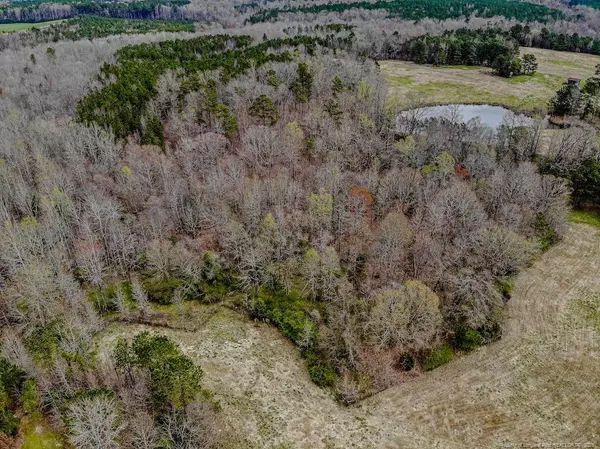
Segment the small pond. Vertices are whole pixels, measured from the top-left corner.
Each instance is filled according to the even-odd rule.
[[[473,119],[478,118],[480,123],[494,128],[498,128],[502,124],[505,117],[516,118],[524,125],[531,123],[532,119],[522,114],[519,114],[500,106],[481,105],[452,104],[427,107],[405,111],[400,114],[400,119],[405,118],[421,120],[432,118],[445,118],[459,120],[466,123]]]

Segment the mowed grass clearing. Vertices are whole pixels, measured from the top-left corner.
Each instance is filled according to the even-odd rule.
[[[596,228],[600,228],[600,213],[591,211],[574,210],[570,214],[569,221],[573,223],[587,224]]]
[[[380,62],[381,69],[390,86],[390,95],[402,102],[410,94],[419,94],[426,105],[461,103],[493,104],[528,112],[544,112],[547,108],[548,102],[558,88],[570,77],[585,79],[594,74],[596,65],[600,63],[600,56],[531,48],[522,48],[521,54],[534,54],[538,61],[538,72],[533,76],[520,76],[508,79],[495,76],[490,68],[465,66],[445,66],[435,67],[427,65],[419,65],[411,62],[390,60]]]
[[[52,21],[33,23],[16,23],[0,24],[0,33],[7,32],[23,31],[35,28],[41,28],[49,26],[63,22],[65,20],[56,20]]]

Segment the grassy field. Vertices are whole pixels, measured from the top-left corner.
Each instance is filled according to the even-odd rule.
[[[431,448],[482,449],[537,444],[570,444],[579,447],[600,442],[600,383],[600,276],[600,240],[597,228],[582,224],[570,224],[563,240],[516,278],[502,339],[467,356],[463,356],[436,370],[374,396],[353,407],[342,407],[328,391],[318,388],[311,381],[296,348],[271,326],[249,320],[239,313],[220,306],[200,306],[186,303],[189,315],[183,320],[196,331],[158,329],[179,342],[181,346],[204,370],[204,386],[214,391],[226,423],[225,432],[232,437],[228,448]],[[112,346],[116,336],[143,330],[145,326],[120,324],[112,327],[101,340],[103,346]]]
[[[379,64],[390,85],[390,95],[401,101],[411,93],[419,93],[425,104],[474,103],[485,103],[505,106],[513,109],[531,112],[545,110],[549,100],[555,92],[569,77],[586,78],[594,74],[596,64],[600,64],[600,57],[591,55],[530,48],[523,48],[521,54],[530,53],[535,55],[539,65],[538,72],[533,76],[520,76],[509,79],[494,76],[489,68],[462,66],[447,66],[435,67],[402,61],[384,61]]]
[[[21,31],[28,30],[34,28],[40,28],[45,27],[63,22],[65,20],[54,20],[56,21],[51,21],[35,23],[18,23],[0,24],[0,33],[4,32],[8,32]]]
[[[37,416],[25,417],[21,424],[23,432],[23,439],[21,449],[66,449],[71,448],[60,435],[50,429],[41,417]]]
[[[600,229],[600,214],[596,212],[588,211],[572,211],[569,217],[569,221],[573,223],[578,223],[587,224],[595,227]]]

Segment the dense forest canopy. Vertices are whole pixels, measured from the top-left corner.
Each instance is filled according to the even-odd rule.
[[[394,117],[386,108],[386,85],[373,61],[327,48],[323,42],[309,36],[256,42],[247,36],[215,35],[125,47],[116,52],[116,63],[102,66],[99,86],[78,104],[79,119],[90,126],[70,124],[63,136],[58,129],[15,128],[9,121],[0,130],[4,146],[2,213],[7,223],[2,233],[1,268],[7,294],[2,311],[15,345],[26,345],[49,368],[67,359],[72,367],[66,377],[80,389],[101,388],[105,408],[140,381],[129,376],[130,370],[150,370],[149,393],[171,397],[172,407],[165,410],[149,405],[144,410],[159,421],[194,402],[196,395],[174,396],[153,380],[152,369],[126,351],[116,361],[123,369],[117,377],[104,374],[88,381],[90,367],[71,357],[71,351],[87,353],[90,337],[114,314],[130,320],[151,320],[150,303],[175,304],[194,299],[208,303],[232,301],[255,318],[269,320],[301,349],[314,382],[334,388],[346,403],[396,383],[404,371],[389,372],[386,367],[390,358],[402,357],[407,367],[431,369],[448,360],[454,348],[466,350],[499,337],[504,306],[510,290],[508,278],[559,237],[565,219],[568,189],[564,182],[550,175],[540,175],[532,162],[539,140],[539,126],[507,121],[496,134],[476,123],[466,125],[457,119],[421,121],[404,115],[402,129],[412,128],[410,135],[398,136]],[[58,394],[53,369],[34,370],[13,354],[8,359],[44,387],[42,394]],[[56,313],[63,307],[72,307],[55,284],[60,280],[74,290],[79,329]],[[98,397],[60,395],[70,412]],[[45,179],[39,161],[54,161],[52,167],[62,175]],[[21,290],[26,279],[32,279],[42,290]],[[67,144],[70,139],[81,143],[86,152]],[[40,266],[42,255],[58,252]],[[73,334],[68,351],[61,349]],[[21,248],[21,241],[31,241],[32,246]],[[114,137],[129,137],[128,145]]]
[[[314,5],[279,9],[275,8],[264,9],[252,15],[249,20],[253,23],[275,19],[280,14],[297,12],[318,14],[325,12],[341,12],[353,9],[378,10],[387,11],[389,15],[411,20],[418,20],[426,18],[442,19],[476,16],[486,17],[501,16],[522,21],[535,21],[544,22],[550,19],[564,18],[563,12],[543,6],[531,3],[505,0],[483,0],[475,2],[470,2],[462,0],[428,0],[416,2],[411,0],[393,0],[391,1],[361,2],[349,3],[325,3]]]
[[[86,38],[90,39],[113,35],[130,34],[137,34],[159,32],[195,32],[195,27],[194,22],[190,20],[156,20],[126,19],[111,18],[91,16],[86,16],[65,20],[67,21],[34,31],[37,39],[42,42],[47,42],[63,40],[77,40]]]
[[[148,101],[152,99],[156,93],[156,83],[160,75],[169,70],[182,69],[186,87],[191,90],[198,90],[201,83],[198,73],[221,69],[220,76],[224,81],[241,74],[251,67],[259,67],[270,62],[291,60],[292,56],[288,50],[278,53],[272,51],[285,47],[295,47],[301,44],[311,49],[319,40],[315,38],[302,37],[269,41],[252,46],[250,36],[241,36],[237,37],[216,35],[188,40],[179,40],[134,47],[125,47],[117,52],[117,64],[104,66],[99,77],[106,85],[102,89],[87,96],[78,106],[79,119],[87,123],[96,123],[103,126],[110,126],[117,136],[124,137],[135,131],[141,131],[141,123]],[[227,112],[223,109],[219,114],[225,114],[223,120],[227,120]]]
[[[114,0],[99,0],[95,1],[83,0],[54,0],[50,1],[46,0],[15,0],[7,2],[7,6],[22,7],[38,6],[46,3],[64,4],[84,5],[83,6],[95,3],[99,4],[122,3]],[[182,6],[190,3],[190,0],[167,0],[163,2],[163,4],[172,5],[177,5]],[[114,5],[119,7],[137,6],[135,5]],[[132,3],[144,3],[139,1],[137,2],[129,2]]]
[[[197,323],[223,311],[274,325],[297,350],[311,380],[347,405],[420,375],[501,338],[516,275],[563,238],[570,208],[600,206],[600,169],[598,141],[593,121],[600,116],[600,69],[579,86],[566,83],[548,103],[552,113],[566,117],[567,128],[546,135],[544,118],[508,114],[496,129],[475,119],[465,122],[457,106],[440,116],[427,117],[417,90],[400,99],[391,96],[378,59],[402,59],[436,66],[454,64],[492,67],[503,76],[534,73],[538,63],[531,54],[518,58],[523,46],[599,54],[600,40],[578,34],[564,12],[537,4],[507,1],[343,2],[314,5],[308,2],[227,3],[227,14],[183,1],[101,2],[63,0],[50,7],[37,0],[0,6],[0,21],[42,20],[78,15],[53,26],[0,38],[0,425],[0,446],[13,448],[27,424],[47,421],[77,449],[186,449],[249,446],[234,424],[227,423],[187,340]],[[381,21],[330,24],[316,13],[345,12],[359,8],[380,14]],[[284,13],[315,14],[305,21],[276,23]],[[179,343],[163,334],[166,328],[182,338]],[[234,345],[219,333],[218,345]],[[492,71],[462,69],[465,75]]]
[[[600,8],[600,2],[597,0],[571,0],[570,3],[571,6],[579,6],[577,5],[587,6],[595,8]]]
[[[189,4],[189,0],[147,0],[128,2],[108,2],[85,0],[81,1],[71,0],[61,0],[54,2],[41,1],[24,1],[10,3],[6,5],[0,5],[0,23],[39,22],[73,17],[79,15],[89,15],[133,19],[167,19],[194,18],[185,16],[185,12],[180,7]]]

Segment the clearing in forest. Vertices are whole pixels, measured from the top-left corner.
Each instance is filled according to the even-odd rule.
[[[53,25],[58,24],[65,20],[56,20],[54,21],[41,22],[33,23],[12,23],[0,24],[0,33],[5,32],[23,31],[35,28],[41,28]]]
[[[547,109],[548,102],[558,88],[570,77],[585,79],[594,74],[596,65],[600,63],[600,56],[531,48],[521,48],[521,54],[534,54],[538,62],[538,72],[532,76],[522,75],[508,79],[493,75],[491,68],[471,66],[447,66],[435,67],[428,65],[421,65],[410,62],[392,60],[380,62],[380,66],[390,85],[390,95],[402,101],[409,93],[420,93],[427,105],[459,103],[484,103],[504,106],[516,110],[529,111],[543,111]]]
[[[600,328],[600,237],[598,229],[585,224],[571,224],[564,239],[518,276],[508,309],[503,339],[411,381],[378,394],[352,407],[343,407],[336,402],[332,394],[311,382],[296,348],[271,326],[249,320],[241,313],[218,306],[200,306],[190,303],[185,325],[197,327],[194,331],[155,329],[174,339],[204,370],[204,386],[214,391],[230,433],[237,435],[229,447],[284,448],[489,448],[532,443],[581,445],[600,444]],[[103,336],[103,347],[112,344],[117,336],[143,330],[147,326],[119,324],[114,326]]]

